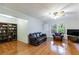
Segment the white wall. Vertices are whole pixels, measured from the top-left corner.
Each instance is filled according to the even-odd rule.
[[[46,33],[47,37],[50,37],[51,35],[51,25],[49,24],[44,24],[44,33]]]
[[[57,24],[64,24],[67,29],[79,29],[79,20],[78,15],[74,14],[75,15],[70,15],[62,17],[56,20],[57,22]]]
[[[32,17],[28,19],[28,34],[31,33],[38,32],[42,32],[43,30],[43,22],[41,20],[34,18],[32,18]]]
[[[53,20],[47,21],[48,22],[44,23],[44,27],[43,32],[46,33],[47,37],[52,37],[52,35],[51,31],[52,27],[55,23],[56,22],[52,19]]]
[[[18,29],[18,40],[24,42],[24,43],[28,43],[28,37],[27,33],[28,33],[27,27],[28,23],[28,20],[18,19],[18,23],[17,21],[18,25],[17,27]]]

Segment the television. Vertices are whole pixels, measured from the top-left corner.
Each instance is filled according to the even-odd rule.
[[[79,29],[67,29],[67,35],[79,36]]]

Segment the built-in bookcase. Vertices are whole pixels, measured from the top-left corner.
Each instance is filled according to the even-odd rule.
[[[5,23],[0,23],[0,43],[9,41],[16,40],[17,40],[17,24]]]

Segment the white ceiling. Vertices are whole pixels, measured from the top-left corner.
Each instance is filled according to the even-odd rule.
[[[48,15],[50,14],[48,13],[53,13],[53,12],[61,10],[65,11],[65,13],[69,13],[69,12],[73,14],[75,14],[73,13],[79,11],[79,7],[78,9],[79,4],[75,3],[77,4],[63,3],[6,3],[2,4],[1,2],[0,7],[0,13],[3,13],[11,15],[17,17],[26,19],[28,17],[26,15],[38,18],[42,20],[50,20],[48,19],[52,20],[51,19]]]

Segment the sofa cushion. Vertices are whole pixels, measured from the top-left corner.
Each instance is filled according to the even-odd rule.
[[[40,34],[37,34],[37,37],[40,37]]]
[[[34,34],[32,35],[36,38],[37,37],[36,34]]]

